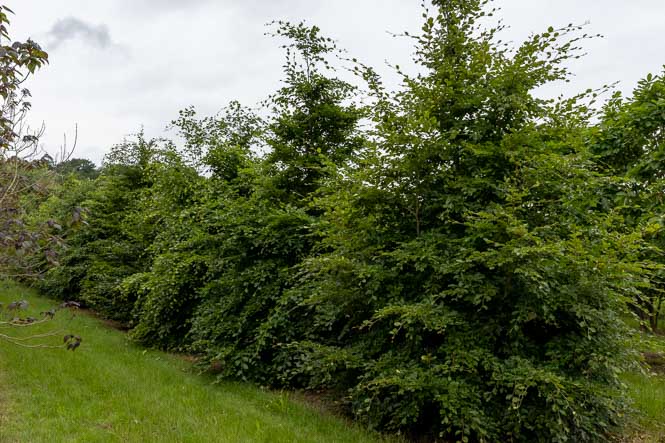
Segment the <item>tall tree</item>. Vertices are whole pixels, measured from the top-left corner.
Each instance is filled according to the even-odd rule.
[[[289,43],[284,46],[286,50],[286,60],[284,65],[285,85],[268,101],[273,114],[268,130],[267,145],[270,150],[267,159],[273,170],[275,191],[282,194],[284,201],[305,203],[312,192],[319,186],[329,164],[340,165],[359,149],[363,141],[358,132],[358,123],[364,112],[353,103],[355,89],[352,85],[338,78],[327,75],[326,71],[333,72],[329,58],[338,54],[338,49],[332,40],[321,35],[318,26],[309,27],[302,23],[296,25],[280,22],[275,35],[288,39]]]
[[[404,89],[395,94],[385,91],[373,70],[359,67],[374,93],[375,144],[352,169],[340,174],[318,203],[323,212],[321,253],[305,261],[298,286],[287,293],[284,302],[291,322],[307,332],[286,342],[282,371],[293,379],[314,387],[346,390],[348,403],[356,415],[375,427],[418,432],[428,429],[432,437],[460,441],[602,441],[620,416],[619,385],[616,375],[623,354],[620,313],[624,295],[641,283],[643,269],[634,262],[642,243],[639,233],[625,234],[617,216],[600,210],[605,178],[595,173],[585,140],[589,114],[580,97],[547,102],[533,93],[541,85],[568,78],[565,62],[580,55],[581,28],[572,25],[534,35],[516,48],[498,42],[501,26],[488,26],[492,12],[484,1],[436,1],[416,39],[419,75],[404,75]]]
[[[665,182],[665,75],[649,75],[640,81],[630,97],[626,98],[617,92],[606,105],[599,123],[592,128],[590,138],[592,151],[596,156],[595,160],[600,170],[615,177],[615,181],[606,191],[607,199],[620,210],[627,225],[634,227],[643,226],[651,247],[645,249],[640,259],[661,265],[655,266],[650,278],[652,283],[650,288],[635,293],[632,306],[647,327],[654,331],[658,330],[665,286],[665,274],[662,269],[662,251],[665,246],[665,238],[662,230],[665,211],[662,188]]]

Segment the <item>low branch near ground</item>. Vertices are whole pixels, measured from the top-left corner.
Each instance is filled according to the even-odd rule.
[[[0,333],[0,340],[20,347],[29,348],[56,349],[61,348],[74,351],[80,346],[82,339],[80,336],[72,334],[63,335],[65,329],[61,328],[55,330],[37,333],[31,335],[21,336],[12,335],[7,333]],[[56,308],[39,313],[42,317],[40,320],[34,317],[17,315],[19,311],[27,309],[28,305],[28,301],[22,300],[10,303],[3,311],[9,319],[0,321],[0,329],[13,329],[33,327],[50,322],[54,319],[58,311],[66,309],[78,309],[80,305],[76,302],[65,302]],[[46,342],[32,343],[33,340],[41,340],[53,337],[62,337],[62,344],[57,345]],[[70,320],[74,318],[73,314]]]

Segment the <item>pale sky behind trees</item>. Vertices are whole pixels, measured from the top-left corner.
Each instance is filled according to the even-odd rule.
[[[266,23],[272,20],[305,21],[320,27],[324,34],[335,39],[348,53],[385,74],[389,84],[397,86],[399,82],[385,61],[408,67],[412,48],[409,38],[394,38],[390,33],[417,32],[420,26],[422,9],[418,0],[11,0],[0,1],[15,11],[9,34],[16,40],[34,39],[50,53],[50,63],[27,84],[33,95],[31,119],[35,124],[47,123],[42,143],[47,151],[56,153],[66,132],[70,141],[78,123],[78,146],[74,156],[88,158],[98,163],[111,146],[143,127],[147,136],[169,136],[164,127],[184,108],[193,104],[202,116],[216,113],[233,99],[249,106],[256,106],[279,86],[283,56],[279,41],[266,36]],[[575,75],[571,83],[554,86],[543,91],[544,95],[571,94],[617,81],[619,90],[629,94],[639,79],[650,73],[662,73],[665,62],[665,0],[495,0],[494,5],[501,8],[499,15],[509,27],[504,38],[517,44],[530,34],[570,23],[581,24],[589,21],[587,32],[604,34],[604,38],[586,42],[587,56],[570,66]]]

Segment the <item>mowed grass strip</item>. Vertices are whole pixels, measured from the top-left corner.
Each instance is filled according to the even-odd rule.
[[[644,353],[645,358],[652,367],[646,367],[644,371],[636,370],[622,374],[622,380],[626,385],[635,410],[635,434],[624,441],[632,443],[656,443],[665,442],[665,365],[665,359],[656,356],[665,356],[665,336],[640,333],[635,343],[635,348]]]
[[[77,315],[74,319],[67,311],[60,311],[52,323],[19,329],[0,328],[0,333],[24,336],[62,329],[57,337],[31,340],[24,343],[62,343],[62,336],[69,332],[83,336],[82,346],[73,353],[61,349],[28,349],[0,340],[0,442],[313,442],[378,442],[382,438],[342,419],[295,400],[287,393],[266,392],[254,386],[236,383],[211,384],[211,377],[198,375],[191,369],[191,364],[178,357],[142,348],[128,341],[125,335],[86,315]],[[11,283],[0,282],[0,301],[6,305],[13,301],[25,299],[30,303],[29,316],[54,307],[54,302],[39,297],[35,292]]]
[[[624,382],[628,387],[630,395],[634,403],[633,405],[640,415],[638,417],[644,425],[660,433],[665,439],[665,376],[660,374],[646,374],[635,372],[627,373],[622,376]]]

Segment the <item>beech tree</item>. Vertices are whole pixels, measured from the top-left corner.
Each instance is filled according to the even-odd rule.
[[[658,331],[665,290],[665,273],[662,267],[663,262],[662,253],[665,243],[662,228],[664,224],[665,208],[663,201],[663,187],[665,182],[665,74],[656,75],[650,74],[640,80],[632,95],[628,99],[617,92],[605,106],[599,123],[592,128],[591,148],[596,157],[595,162],[604,173],[615,177],[615,183],[605,191],[608,198],[621,213],[627,226],[649,226],[648,239],[650,247],[645,249],[641,259],[656,264],[650,277],[651,286],[633,296],[631,305],[642,321],[645,328]]]
[[[375,131],[371,148],[363,152],[362,160],[334,179],[318,202],[324,221],[320,223],[321,253],[304,261],[299,282],[284,301],[285,311],[274,315],[284,323],[301,327],[301,336],[290,334],[277,368],[312,388],[341,390],[355,415],[373,427],[419,433],[428,428],[432,438],[447,441],[603,441],[622,415],[618,374],[625,352],[621,316],[626,296],[639,290],[645,272],[638,258],[643,246],[641,233],[624,228],[620,214],[602,207],[607,178],[597,172],[586,140],[591,92],[570,99],[544,100],[533,94],[537,87],[569,78],[565,62],[580,56],[579,44],[585,38],[583,28],[570,25],[536,34],[515,47],[499,42],[501,26],[490,26],[492,13],[487,2],[476,0],[435,1],[419,35],[414,37],[419,75],[403,75],[404,90],[393,93],[384,89],[374,71],[358,66],[373,94]]]

